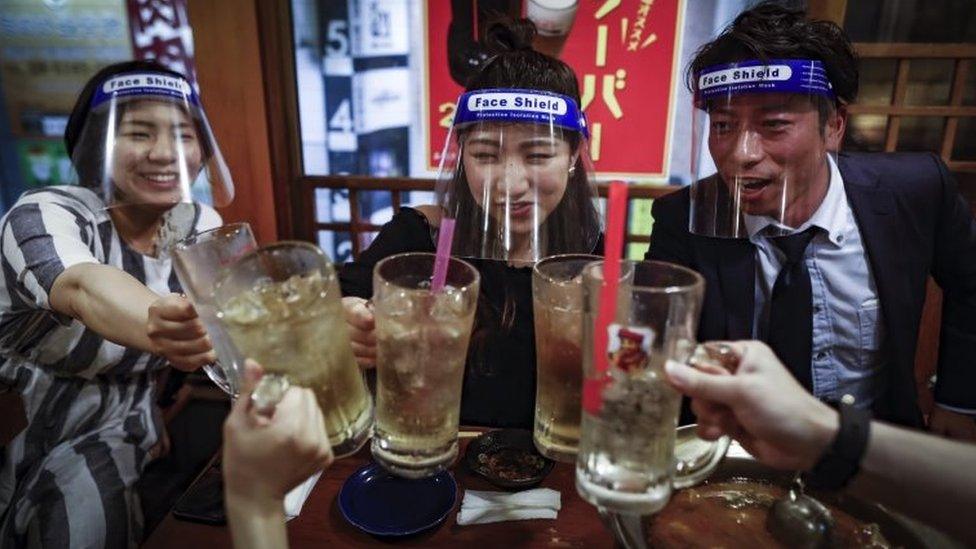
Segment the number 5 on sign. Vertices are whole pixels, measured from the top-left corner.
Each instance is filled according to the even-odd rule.
[[[347,34],[347,21],[337,19],[328,21],[327,32],[327,41],[326,54],[332,56],[349,56],[349,42]]]

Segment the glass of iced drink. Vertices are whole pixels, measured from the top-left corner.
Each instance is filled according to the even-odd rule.
[[[687,461],[675,459],[675,437],[681,397],[666,381],[662,367],[668,360],[712,362],[707,346],[696,346],[695,339],[704,290],[704,279],[692,270],[668,263],[649,261],[623,261],[616,299],[616,310],[603,337],[598,337],[596,323],[603,280],[603,261],[589,264],[583,271],[584,299],[584,402],[582,415],[580,447],[576,463],[576,487],[581,497],[603,510],[622,514],[643,515],[656,513],[667,503],[673,489],[689,486],[703,480],[719,463],[729,444],[727,436],[713,442],[700,441],[704,449]],[[595,351],[605,354],[607,368],[602,372],[595,359],[594,348],[602,338],[603,348]]]
[[[583,364],[582,352],[583,304],[582,270],[588,263],[601,260],[599,256],[583,254],[555,255],[540,261],[533,268],[532,286],[537,365],[537,388],[533,440],[538,451],[545,456],[558,461],[571,463],[575,461],[579,442]]]
[[[324,417],[335,457],[348,456],[360,448],[369,436],[372,422],[372,402],[364,377],[353,355],[342,310],[336,273],[325,254],[316,246],[302,242],[281,242],[256,249],[228,267],[215,286],[215,296],[220,319],[240,353],[261,363],[268,376],[284,376],[290,383],[313,389]]]
[[[236,223],[222,226],[195,234],[177,243],[172,250],[174,268],[183,290],[194,306],[211,339],[218,358],[217,363],[206,365],[203,369],[216,385],[234,398],[238,395],[243,362],[218,319],[214,295],[214,285],[223,268],[258,247],[250,227],[247,223]]]
[[[406,478],[421,478],[435,474],[452,464],[458,453],[457,441],[462,383],[469,339],[478,299],[480,274],[468,262],[450,258],[444,288],[434,293],[430,287],[435,255],[424,253],[405,253],[388,257],[375,266],[373,280],[373,305],[377,346],[377,389],[376,420],[372,445],[373,457],[390,472]]]

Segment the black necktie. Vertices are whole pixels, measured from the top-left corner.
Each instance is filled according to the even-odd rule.
[[[811,356],[812,352],[812,294],[809,274],[804,258],[805,249],[817,232],[817,227],[811,227],[802,232],[786,236],[771,238],[771,242],[785,254],[784,263],[776,279],[771,295],[767,341],[771,348],[797,379],[808,391],[812,390]]]

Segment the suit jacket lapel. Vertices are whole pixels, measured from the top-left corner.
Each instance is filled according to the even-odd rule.
[[[904,255],[898,248],[904,241],[904,227],[897,216],[894,197],[890,191],[879,186],[876,175],[865,173],[847,157],[840,155],[839,168],[845,184],[845,189],[866,252],[878,293],[887,334],[899,333],[896,327],[898,320],[896,312],[904,310],[901,297],[907,295],[908,289],[900,284],[902,278],[897,275],[904,268],[900,263]]]

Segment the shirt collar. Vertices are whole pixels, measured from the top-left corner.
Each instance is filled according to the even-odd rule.
[[[784,229],[789,233],[801,232],[812,226],[817,226],[826,232],[829,240],[836,245],[840,245],[843,239],[843,234],[846,228],[847,214],[849,207],[844,189],[844,183],[838,167],[831,155],[827,155],[830,172],[830,176],[827,193],[820,205],[811,217],[799,227],[793,229],[768,216],[755,216],[747,214],[743,214],[745,226],[749,235],[749,239],[753,242],[762,237],[764,231],[767,227],[772,226]]]

